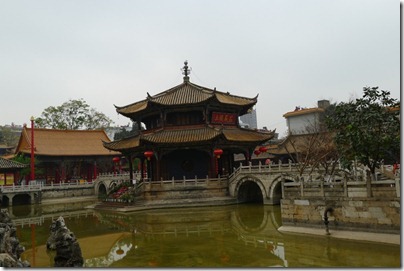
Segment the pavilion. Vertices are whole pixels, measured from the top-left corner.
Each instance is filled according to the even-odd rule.
[[[128,161],[131,174],[136,168],[142,171],[142,179],[146,178],[152,182],[164,180],[216,178],[218,176],[228,176],[240,165],[235,163],[235,156],[243,155],[246,162],[250,161],[255,149],[261,144],[273,138],[275,131],[259,131],[255,129],[241,128],[239,121],[239,117],[249,112],[257,102],[258,95],[252,98],[242,97],[225,92],[197,85],[191,82],[189,78],[190,70],[186,61],[182,70],[184,75],[182,83],[155,95],[147,94],[146,99],[123,106],[115,106],[118,113],[130,119],[139,126],[146,129],[138,129],[137,134],[127,138],[110,142],[103,142],[105,148],[122,153]],[[134,166],[135,160],[140,161],[138,168]]]

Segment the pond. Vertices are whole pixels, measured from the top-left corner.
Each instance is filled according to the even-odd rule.
[[[293,268],[316,267],[401,267],[400,246],[368,242],[364,242],[335,239],[326,235],[322,236],[282,233],[277,230],[281,225],[280,207],[249,204],[212,207],[157,209],[131,213],[120,213],[94,210],[85,208],[90,202],[63,205],[9,206],[10,215],[17,226],[17,235],[25,250],[21,258],[29,261],[32,267],[53,267],[53,258],[46,252],[46,241],[49,236],[49,228],[52,221],[60,216],[64,217],[67,226],[75,235],[80,245],[85,263],[85,267],[173,267],[177,268],[188,267],[288,267]]]

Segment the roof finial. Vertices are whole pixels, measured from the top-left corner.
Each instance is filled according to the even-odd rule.
[[[183,74],[185,75],[184,78],[184,82],[188,82],[189,80],[189,76],[188,76],[190,73],[192,69],[189,67],[188,66],[188,62],[189,61],[185,60],[184,65],[185,66],[181,69]]]

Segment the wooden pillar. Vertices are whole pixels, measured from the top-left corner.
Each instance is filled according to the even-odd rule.
[[[156,153],[156,160],[155,164],[156,174],[156,180],[159,181],[160,181],[161,177],[161,170],[160,168],[161,166],[160,159],[161,161],[160,157],[161,158],[159,154],[160,153]]]
[[[215,177],[216,165],[216,158],[215,156],[211,154],[210,172],[210,176],[208,177],[213,178]],[[213,151],[212,152],[213,154]]]
[[[152,162],[151,158],[149,161],[147,158],[146,162],[147,168],[147,177],[151,182],[153,177],[152,174],[153,170],[152,169]]]
[[[93,180],[96,180],[97,178],[98,173],[97,172],[97,166],[96,159],[93,164]]]
[[[141,158],[141,164],[140,162],[141,166],[141,180],[144,181],[145,174],[144,167],[145,167],[144,163],[145,159],[143,158]]]
[[[129,177],[131,181],[131,183],[134,178],[133,175],[133,167],[132,156],[130,155],[127,156],[128,160],[129,170],[129,175],[130,175]]]

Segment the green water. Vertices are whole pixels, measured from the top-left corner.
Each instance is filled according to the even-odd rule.
[[[400,246],[375,243],[340,240],[325,235],[321,236],[301,235],[282,233],[277,230],[281,225],[280,210],[279,206],[246,205],[233,205],[229,206],[150,210],[128,214],[95,211],[83,208],[91,202],[64,205],[14,206],[9,211],[17,225],[17,235],[25,250],[21,258],[30,261],[32,267],[52,267],[53,256],[47,253],[45,247],[51,221],[60,215],[64,217],[67,226],[75,235],[79,242],[85,262],[85,267],[207,267],[326,267],[401,267]],[[25,222],[26,218],[31,218],[31,222]]]

